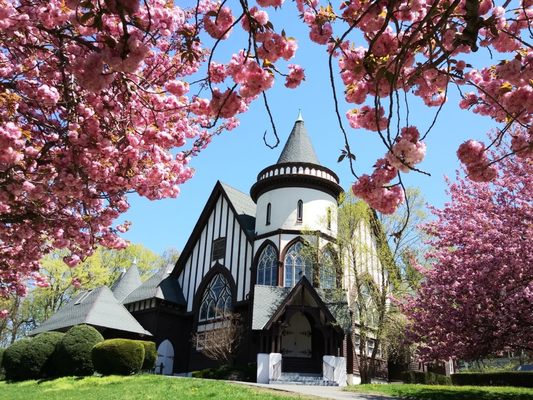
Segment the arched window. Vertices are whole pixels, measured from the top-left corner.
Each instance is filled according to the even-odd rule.
[[[285,287],[293,287],[300,279],[305,274],[310,281],[313,279],[312,272],[312,263],[310,259],[301,254],[304,246],[302,242],[297,242],[289,248],[285,256],[284,264],[285,278]]]
[[[267,204],[266,215],[266,225],[270,225],[271,223],[271,203],[269,203]]]
[[[258,262],[257,271],[257,284],[276,286],[278,279],[278,260],[277,253],[273,245],[268,245],[262,252]]]
[[[213,278],[205,290],[202,299],[200,308],[199,321],[207,321],[212,320],[226,316],[231,312],[232,302],[231,290],[228,282],[222,274],[216,274]]]
[[[303,202],[302,200],[298,200],[297,207],[297,222],[302,222],[303,220]]]
[[[323,253],[321,259],[319,274],[320,283],[320,287],[324,289],[332,289],[336,287],[336,271],[335,260],[330,250],[326,249]]]

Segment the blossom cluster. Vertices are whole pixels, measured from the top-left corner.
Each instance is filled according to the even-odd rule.
[[[293,59],[297,48],[296,40],[274,30],[264,7],[280,7],[280,0],[263,1],[240,14],[216,1],[202,0],[190,10],[164,0],[112,0],[103,2],[71,0],[38,0],[30,3],[11,0],[0,0],[0,219],[0,296],[16,293],[24,296],[27,282],[40,286],[47,284],[39,273],[39,259],[54,248],[66,249],[65,263],[74,268],[99,245],[121,249],[127,242],[119,236],[128,229],[128,223],[115,226],[116,219],[129,208],[127,194],[133,192],[152,200],[178,196],[182,184],[194,175],[189,161],[210,143],[212,135],[238,126],[237,115],[245,111],[251,102],[273,86],[275,73],[287,77],[287,87],[295,88],[304,78],[303,68],[292,64],[287,75],[274,63]],[[228,63],[218,63],[212,50],[220,40],[226,40],[239,26],[259,44],[259,48],[235,52]],[[202,98],[192,93],[192,81],[210,89]]]
[[[402,172],[408,172],[425,157],[425,144],[418,139],[412,140],[403,137],[405,132],[391,128],[391,122],[399,109],[403,98],[408,93],[418,97],[429,107],[442,107],[447,100],[447,90],[450,83],[473,88],[473,92],[465,93],[460,108],[472,108],[475,113],[486,115],[501,123],[517,125],[531,130],[533,110],[532,68],[533,52],[530,45],[521,40],[521,33],[531,28],[533,13],[530,0],[521,0],[520,4],[500,6],[490,1],[482,1],[473,12],[468,1],[450,3],[401,1],[393,3],[382,1],[373,2],[351,1],[341,2],[337,10],[330,4],[321,4],[320,0],[296,0],[303,22],[308,25],[311,40],[326,47],[331,56],[337,59],[346,102],[359,105],[345,113],[351,128],[377,132],[389,151],[385,158],[390,166]],[[354,192],[376,206],[381,204],[379,211],[392,211],[398,197],[389,195],[391,189],[378,186],[372,176],[365,173],[353,187]],[[478,71],[462,58],[480,47],[488,47],[498,52],[511,54],[511,58]],[[467,164],[470,180],[487,181],[497,178],[496,168],[479,152],[482,158]],[[531,140],[523,136],[513,138],[513,152],[519,149],[517,156],[528,157],[531,152]],[[355,42],[356,35],[351,32],[361,33],[367,43]],[[382,167],[383,161],[375,163],[375,174]],[[457,153],[473,152],[463,145]],[[390,199],[383,203],[375,199],[380,196]],[[388,102],[390,106],[388,113],[383,102]],[[337,35],[332,31],[338,27]],[[369,99],[373,105],[365,104]]]
[[[533,332],[530,328],[533,321],[533,252],[531,247],[533,210],[530,205],[533,194],[533,168],[530,162],[524,158],[512,159],[508,157],[500,161],[500,175],[491,183],[479,183],[460,177],[453,183],[449,183],[450,202],[441,209],[433,209],[436,220],[425,226],[431,248],[427,258],[432,264],[430,269],[417,269],[424,277],[418,293],[405,301],[402,307],[410,321],[410,339],[418,344],[418,355],[424,361],[445,360],[451,357],[466,360],[479,359],[506,349],[521,349],[530,347],[533,342]],[[470,144],[471,150],[465,150],[467,158],[479,151],[480,145]],[[490,155],[495,158],[502,156],[502,152]]]

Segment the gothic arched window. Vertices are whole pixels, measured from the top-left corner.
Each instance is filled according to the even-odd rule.
[[[271,203],[269,203],[267,204],[266,215],[266,225],[270,225],[271,223]]]
[[[277,253],[273,245],[269,245],[265,247],[260,256],[257,267],[257,284],[275,286],[277,285],[278,277],[278,260]]]
[[[303,220],[303,202],[302,200],[298,200],[297,205],[297,222],[302,222]]]
[[[300,279],[305,274],[310,281],[313,279],[312,272],[312,262],[309,258],[304,256],[302,252],[304,246],[302,242],[297,242],[290,247],[285,256],[284,262],[285,280],[285,287],[293,287]]]
[[[232,304],[231,288],[226,278],[221,274],[217,274],[212,279],[205,290],[203,295],[200,308],[199,321],[207,321],[212,320],[226,316],[231,312]]]
[[[336,271],[335,260],[330,250],[326,249],[323,253],[321,259],[319,274],[320,283],[320,287],[324,289],[332,289],[336,287]]]

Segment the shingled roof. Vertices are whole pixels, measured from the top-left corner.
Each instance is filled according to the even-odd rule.
[[[64,331],[73,326],[80,324],[87,324],[95,327],[105,328],[145,335],[152,336],[150,332],[144,329],[120,302],[115,297],[111,291],[107,286],[102,286],[95,289],[82,292],[72,300],[60,309],[51,317],[30,333],[32,335],[47,331]]]
[[[252,330],[262,330],[267,323],[291,290],[289,287],[284,287],[261,285],[255,285],[254,290],[254,295],[252,319]]]
[[[308,294],[315,298],[311,301],[326,312],[328,318],[335,321],[338,326],[350,326],[350,320],[347,305],[345,301],[339,301],[335,297],[335,292],[313,287],[304,275],[293,288],[262,285],[254,285],[254,291],[252,317],[252,330],[264,330],[276,313],[282,312],[283,304],[289,300],[294,301],[295,297],[300,299],[298,292],[305,288]]]
[[[155,298],[161,299],[174,304],[182,305],[186,304],[181,288],[177,280],[169,275],[171,268],[163,268],[156,273],[132,292],[123,300],[123,304],[128,304],[139,301]]]
[[[253,235],[255,231],[255,225],[256,205],[253,201],[250,196],[238,190],[227,184],[220,182],[223,189],[226,194],[229,201],[233,206],[237,215],[237,218],[242,228],[251,235]]]
[[[290,134],[278,160],[276,164],[285,163],[293,163],[297,162],[302,163],[309,163],[317,165],[321,165],[319,161],[305,127],[303,119],[300,114],[297,119]]]
[[[142,284],[139,271],[135,262],[125,271],[124,271],[111,288],[113,293],[119,302],[121,302],[132,292]]]

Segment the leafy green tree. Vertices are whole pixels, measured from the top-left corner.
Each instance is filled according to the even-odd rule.
[[[64,304],[81,291],[92,289],[104,285],[111,285],[120,275],[125,270],[135,263],[141,275],[141,279],[149,277],[165,263],[165,258],[157,254],[140,244],[131,244],[123,250],[115,250],[99,247],[94,253],[75,268],[71,268],[62,260],[66,253],[60,250],[55,251],[46,256],[42,261],[41,274],[47,278],[49,287],[33,287],[25,298],[14,294],[6,299],[0,299],[0,309],[6,309],[10,312],[8,318],[0,320],[0,344],[5,346],[28,333],[41,322],[47,319],[52,315]],[[178,252],[174,250],[165,257],[169,259]]]
[[[358,354],[356,360],[362,383],[368,383],[384,365],[380,360],[388,358],[392,354],[404,354],[405,350],[403,333],[405,325],[405,319],[390,299],[411,292],[420,278],[416,276],[410,260],[423,250],[420,233],[417,227],[426,217],[423,199],[417,189],[408,190],[409,208],[405,206],[399,209],[395,214],[384,216],[377,213],[364,202],[356,199],[351,195],[347,195],[342,198],[337,217],[337,239],[335,245],[325,245],[317,232],[308,231],[304,235],[308,244],[303,252],[317,267],[312,278],[320,287],[325,287],[324,277],[329,276],[342,277],[344,284],[340,286],[338,278],[336,287],[325,291],[328,304],[333,310],[337,321],[352,338]],[[347,302],[350,313],[345,313]]]

